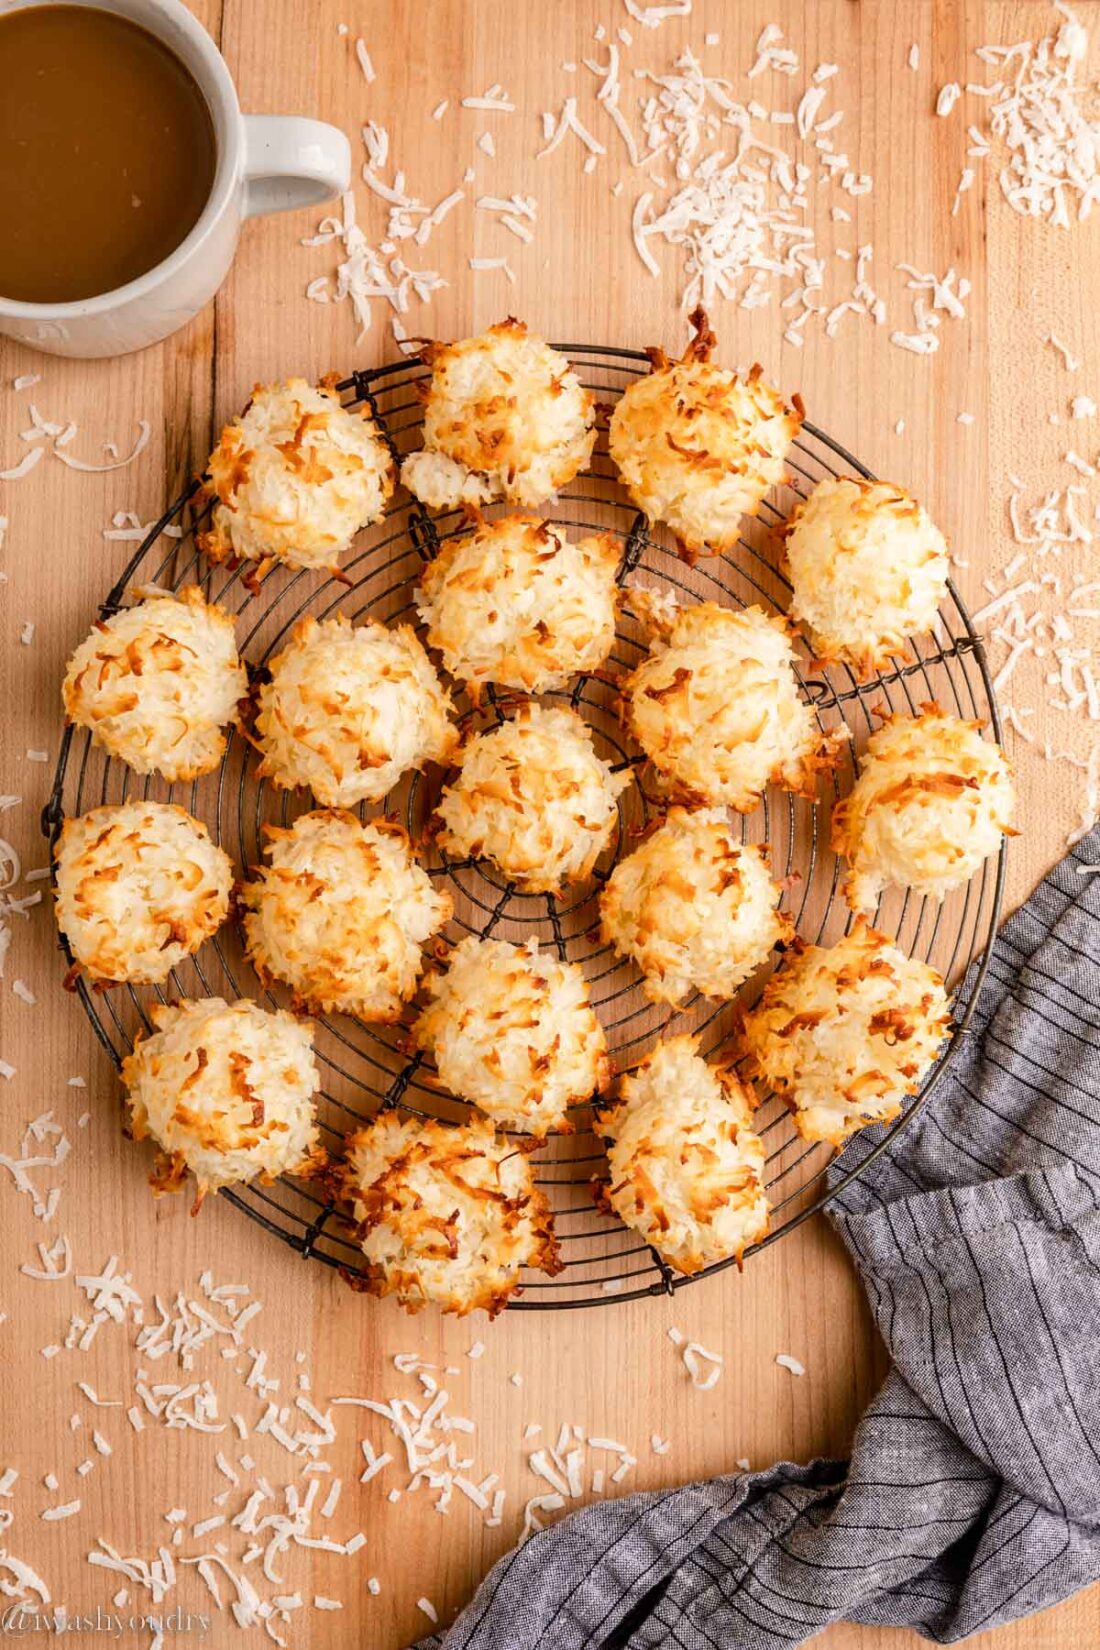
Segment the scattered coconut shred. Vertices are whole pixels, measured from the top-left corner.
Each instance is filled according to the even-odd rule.
[[[685,311],[724,296],[747,310],[771,304],[783,311],[785,340],[800,348],[809,326],[835,338],[846,316],[885,326],[888,303],[869,277],[873,247],[820,246],[813,219],[850,224],[853,214],[841,203],[872,192],[873,180],[838,140],[845,110],[833,106],[844,73],[840,65],[824,62],[807,72],[777,25],[769,23],[759,35],[741,99],[729,78],[707,72],[689,46],[664,73],[626,64],[636,37],[621,27],[612,41],[602,26],[594,32],[600,52],[558,65],[560,73],[588,75],[587,91],[572,89],[537,112],[541,139],[532,152],[537,164],[572,164],[586,173],[614,171],[613,195],[625,194],[623,226],[652,277],[663,275],[656,251],[670,248],[682,267],[681,296]],[[389,304],[395,338],[406,343],[404,316],[448,284],[443,274],[408,261],[447,218],[458,226],[458,255],[475,271],[518,281],[521,272],[475,228],[482,210],[494,214],[498,229],[528,245],[536,239],[536,200],[518,191],[479,194],[466,188],[479,174],[469,166],[435,205],[418,198],[391,157],[390,134],[372,120],[361,129],[366,156],[361,175],[380,227],[368,240],[353,191],[343,197],[340,216],[326,216],[304,246],[341,248],[336,270],[309,280],[305,295],[315,303],[350,301],[360,339],[370,326],[373,300]],[[919,355],[935,352],[942,315],[962,319],[966,284],[951,271],[942,280],[930,275],[914,303],[915,325],[888,334],[896,345]],[[531,122],[501,84],[460,97],[449,118],[461,123],[486,114]],[[680,4],[629,6],[630,16],[643,25],[642,46],[667,19],[691,17],[690,0]],[[468,140],[490,161],[497,155],[492,134],[467,127]],[[440,123],[452,108],[449,98],[424,107],[423,120]],[[763,103],[766,83],[786,107]],[[431,332],[427,318],[414,330]]]
[[[461,1505],[490,1530],[503,1525],[511,1492],[504,1489],[505,1467],[478,1463],[477,1424],[455,1407],[447,1382],[481,1375],[484,1342],[471,1343],[463,1368],[438,1366],[408,1352],[392,1357],[400,1390],[375,1396],[346,1393],[312,1401],[305,1352],[295,1353],[295,1382],[273,1369],[257,1334],[263,1305],[243,1282],[217,1283],[204,1271],[196,1289],[145,1298],[117,1256],[86,1272],[76,1265],[68,1236],[37,1244],[37,1263],[20,1267],[27,1278],[73,1291],[67,1331],[48,1351],[55,1379],[72,1382],[72,1361],[88,1353],[99,1332],[123,1336],[128,1355],[120,1388],[104,1396],[83,1378],[71,1384],[83,1402],[70,1419],[74,1434],[87,1429],[94,1452],[74,1464],[75,1482],[125,1452],[132,1436],[160,1427],[190,1433],[194,1448],[206,1448],[223,1486],[200,1508],[166,1506],[141,1552],[131,1555],[112,1542],[110,1530],[94,1535],[86,1560],[160,1607],[192,1570],[214,1605],[240,1628],[259,1626],[281,1646],[296,1611],[342,1609],[341,1599],[292,1591],[287,1571],[296,1548],[352,1557],[367,1543],[361,1531],[334,1532],[343,1489],[332,1454],[353,1442],[338,1432],[341,1415],[368,1423],[369,1433],[354,1440],[363,1485],[378,1479],[383,1506],[418,1492],[443,1516]],[[522,1469],[531,1483],[516,1499],[514,1536],[522,1541],[570,1506],[625,1485],[637,1463],[636,1449],[570,1421],[560,1424],[554,1445],[542,1442],[542,1424],[528,1422],[520,1431]],[[29,1127],[21,1159],[3,1158],[21,1190],[37,1195],[29,1175],[54,1160],[28,1147],[60,1134],[48,1114]],[[64,1465],[43,1480],[53,1499],[37,1511],[46,1523],[80,1515]],[[8,1596],[49,1604],[49,1590],[33,1570],[8,1557]],[[10,1497],[20,1474],[10,1467],[0,1477],[0,1497]],[[652,1453],[667,1454],[671,1442],[654,1435]],[[415,1603],[434,1623],[438,1618],[430,1599]],[[371,1577],[368,1597],[382,1591]],[[520,1386],[515,1375],[496,1378]]]
[[[988,638],[994,681],[1004,720],[1015,736],[1051,762],[1064,763],[1084,777],[1079,819],[1066,841],[1072,847],[1100,820],[1100,670],[1096,645],[1100,615],[1100,578],[1096,571],[1093,543],[1100,530],[1100,497],[1096,465],[1085,464],[1071,448],[1062,458],[1067,472],[1031,496],[1018,476],[1011,476],[1005,514],[1013,554],[998,572],[984,581],[985,598],[971,617]],[[1034,727],[1035,701],[1039,698],[1065,733],[1040,741]]]

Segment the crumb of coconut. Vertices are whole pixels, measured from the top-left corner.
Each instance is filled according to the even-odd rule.
[[[798,1377],[805,1376],[806,1370],[802,1363],[790,1354],[783,1353],[776,1356],[775,1361],[777,1365],[786,1369],[794,1376]]]
[[[1047,344],[1057,353],[1061,356],[1065,368],[1068,372],[1073,373],[1080,369],[1081,363],[1080,359],[1074,356],[1064,341],[1052,331],[1041,335],[1041,341]]]
[[[697,1390],[708,1391],[716,1385],[722,1374],[724,1362],[722,1355],[707,1349],[697,1342],[688,1342],[682,1349],[682,1358],[693,1385]]]

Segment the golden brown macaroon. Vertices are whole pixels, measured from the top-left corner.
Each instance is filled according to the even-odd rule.
[[[894,884],[938,901],[967,881],[987,858],[996,853],[1012,827],[1016,798],[1011,768],[1000,746],[981,737],[982,724],[946,715],[931,703],[917,717],[889,716],[869,740],[852,793],[833,808],[832,849],[850,863],[844,892],[854,911],[871,912],[886,885]]]
[[[292,989],[297,1004],[323,1012],[340,1011],[370,1022],[393,1022],[415,993],[423,965],[422,947],[449,921],[454,905],[448,892],[436,889],[418,860],[403,828],[385,818],[364,824],[348,811],[328,810],[301,815],[288,829],[265,825],[269,860],[240,891],[246,949],[263,981],[280,980]]]
[[[710,1064],[699,1055],[697,1037],[682,1035],[661,1043],[633,1070],[621,1078],[617,1105],[599,1116],[596,1129],[608,1140],[609,1183],[597,1188],[597,1200],[643,1237],[676,1271],[688,1276],[722,1260],[740,1261],[746,1248],[762,1239],[769,1226],[769,1204],[764,1188],[765,1148],[751,1126],[755,1096],[733,1071]]]
[[[148,800],[102,806],[65,821],[54,850],[56,918],[78,966],[94,983],[157,984],[219,928],[228,914],[233,875],[230,858],[212,841],[206,826],[177,805]]]
[[[770,784],[813,799],[818,773],[834,765],[848,734],[844,728],[825,734],[798,689],[790,630],[785,620],[755,606],[734,610],[709,601],[685,608],[634,588],[629,593],[630,604],[651,633],[650,651],[623,683],[623,700],[629,729],[654,766],[661,786],[670,796],[687,803],[752,811]]]
[[[304,618],[295,625],[288,645],[270,662],[270,680],[259,689],[256,731],[263,759],[258,773],[282,788],[309,787],[319,802],[328,807],[348,807],[360,801],[380,801],[406,772],[449,759],[459,738],[451,721],[452,701],[410,626],[386,626],[371,619],[354,628],[343,614],[327,619]]]
[[[198,536],[198,544],[213,561],[238,560],[259,564],[253,577],[258,582],[274,563],[339,573],[338,558],[348,548],[356,532],[380,519],[395,486],[391,453],[368,409],[345,410],[331,381],[315,387],[298,377],[280,383],[256,386],[244,412],[226,425],[208,462],[209,489],[215,498],[210,528]]]
[[[316,1164],[318,1131],[313,1100],[321,1080],[313,1054],[313,1026],[283,1011],[269,1012],[245,998],[229,1003],[215,997],[156,1006],[150,1011],[156,1030],[137,1039],[120,1072],[129,1098],[131,1136],[137,1142],[151,1137],[159,1149],[150,1183],[158,1193],[178,1190],[189,1171],[197,1181],[196,1211],[208,1193],[230,1184],[268,1183],[283,1174],[305,1173]]]
[[[432,373],[424,392],[423,448],[408,455],[401,466],[401,479],[409,491],[434,510],[450,510],[464,504],[479,505],[500,498],[531,509],[544,502],[587,466],[595,443],[595,404],[567,360],[511,316],[478,336],[454,343],[429,343],[420,354]]]
[[[238,725],[240,705],[248,693],[248,678],[237,652],[233,617],[222,607],[207,602],[199,586],[188,585],[178,593],[153,594],[97,623],[69,660],[62,691],[66,720],[90,730],[97,745],[141,774],[156,772],[171,782],[196,779],[216,768],[226,747],[225,725]]]
[[[778,907],[782,892],[771,877],[767,849],[743,844],[734,836],[724,810],[672,808],[663,824],[617,864],[599,898],[602,934],[621,954],[631,957],[644,974],[643,989],[650,1000],[680,1005],[692,990],[713,998],[729,998],[767,960],[773,948],[793,937],[793,923]]]
[[[429,645],[439,650],[448,673],[463,683],[476,703],[488,683],[536,694],[560,688],[575,674],[599,669],[614,645],[619,589],[615,579],[623,546],[609,532],[571,541],[563,529],[537,516],[517,513],[492,521],[479,519],[471,531],[447,541],[422,575],[417,601]]]
[[[690,317],[695,334],[680,361],[671,361],[659,347],[649,350],[653,371],[631,384],[613,408],[609,430],[609,450],[631,499],[650,521],[668,524],[685,559],[725,551],[737,544],[743,515],[756,515],[768,490],[785,478],[785,457],[802,424],[802,408],[797,396],[790,407],[764,379],[757,364],[745,378],[711,361],[716,340],[700,307]]]
[[[499,1127],[543,1137],[549,1131],[569,1132],[568,1107],[587,1101],[606,1086],[611,1071],[604,1031],[590,1003],[587,981],[580,966],[539,951],[536,940],[522,947],[469,935],[449,955],[445,972],[431,973],[427,982],[429,1002],[413,1029],[417,1045],[433,1053],[440,1082],[456,1096],[479,1107]]]
[[[743,1042],[750,1072],[787,1101],[800,1136],[811,1142],[826,1141],[839,1150],[853,1133],[871,1124],[890,1122],[900,1114],[904,1099],[918,1090],[950,1028],[949,1000],[941,978],[928,964],[905,955],[860,917],[846,936],[828,949],[796,941],[743,1024]]]
[[[905,654],[909,637],[930,632],[948,587],[949,561],[946,540],[919,502],[900,487],[884,482],[831,477],[821,480],[793,512],[785,528],[786,560],[793,591],[789,615],[805,628],[817,657],[824,663],[847,663],[862,680],[887,667]]]
[[[561,1268],[549,1204],[535,1185],[531,1164],[523,1150],[481,1118],[458,1127],[435,1121],[403,1120],[388,1111],[348,1139],[346,1159],[332,1176],[339,1194],[350,1205],[369,1270],[364,1287],[377,1297],[392,1294],[413,1313],[429,1302],[460,1316],[479,1308],[495,1316],[519,1290],[519,1273],[526,1266],[554,1276]]]
[[[556,893],[565,885],[585,881],[610,841],[617,816],[617,797],[632,783],[630,772],[615,773],[596,753],[588,726],[574,711],[526,703],[498,727],[473,736],[459,753],[456,776],[444,789],[438,808],[440,845],[455,858],[487,858],[525,893]]]

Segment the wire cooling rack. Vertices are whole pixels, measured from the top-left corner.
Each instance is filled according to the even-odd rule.
[[[584,968],[618,1068],[633,1066],[663,1034],[692,1030],[707,1056],[723,1049],[736,1008],[694,997],[679,1012],[647,1002],[636,970],[598,939],[597,895],[613,864],[655,814],[639,759],[620,728],[613,689],[603,677],[581,676],[564,692],[544,696],[584,715],[600,754],[616,768],[630,767],[635,781],[620,798],[616,836],[589,883],[558,897],[521,894],[488,864],[447,858],[424,830],[442,788],[438,772],[406,779],[378,810],[400,818],[423,849],[429,873],[449,886],[456,908],[446,939],[473,933],[520,941],[533,937]],[[912,713],[931,699],[953,714],[985,720],[999,739],[1000,724],[982,644],[952,585],[934,638],[915,645],[909,661],[863,685],[845,668],[817,674],[804,662],[799,678],[824,731],[845,722],[853,735],[842,766],[822,782],[818,804],[770,790],[759,809],[739,821],[743,840],[769,843],[775,875],[790,879],[787,905],[807,941],[830,943],[842,935],[850,918],[839,892],[841,868],[828,846],[830,806],[852,783],[854,759],[874,727],[873,708]],[[240,651],[255,671],[285,644],[293,624],[304,615],[417,621],[413,593],[421,565],[464,526],[457,514],[434,519],[414,500],[396,504],[382,522],[360,534],[344,564],[347,585],[311,572],[274,571],[253,594],[243,573],[211,567],[193,541],[209,510],[196,483],[151,530],[99,610],[104,618],[124,604],[131,590],[153,584],[173,589],[192,582],[237,614]],[[680,599],[786,609],[790,588],[780,574],[776,530],[800,496],[826,475],[871,473],[827,434],[806,423],[789,459],[791,485],[775,490],[732,554],[685,566],[669,539],[646,525],[617,484],[602,435],[592,464],[554,503],[552,520],[576,532],[610,531],[623,542],[620,580],[675,589]],[[593,1205],[592,1183],[606,1167],[586,1106],[574,1108],[572,1135],[552,1137],[535,1156],[536,1177],[550,1200],[566,1269],[555,1279],[528,1274],[512,1309],[589,1306],[676,1290],[686,1282],[637,1236]],[[171,786],[104,757],[84,731],[68,729],[64,737],[43,830],[54,839],[64,817],[133,797],[178,801],[206,823],[241,871],[260,862],[264,822],[285,823],[314,804],[257,781],[255,757],[234,733],[219,771],[195,783]],[[409,1052],[408,1026],[380,1027],[334,1014],[319,1020],[316,1047],[323,1075],[320,1109],[323,1140],[330,1151],[382,1106],[453,1121],[468,1109],[435,1086],[431,1060]],[[956,1001],[954,1035],[921,1090],[878,1143],[885,1148],[932,1093],[969,1022],[989,963],[1002,896],[1005,851],[943,905],[898,894],[883,899],[875,919],[907,953],[926,959],[952,982],[976,958]],[[286,999],[261,985],[242,950],[239,932],[228,925],[161,988],[76,989],[105,1049],[118,1066],[155,1001],[202,995],[250,996],[271,1007]],[[335,1210],[310,1185],[285,1180],[219,1195],[303,1255],[357,1274],[363,1257]],[[830,1149],[801,1142],[780,1102],[765,1096],[756,1119],[767,1150],[767,1186],[773,1209],[769,1245],[822,1207],[855,1173],[826,1188]],[[397,459],[419,443],[421,365],[405,360],[354,375],[339,387],[348,406],[369,404]],[[650,366],[644,354],[610,347],[563,344],[560,348],[604,408]],[[645,652],[642,631],[624,614],[608,668],[629,670]],[[478,709],[456,694],[462,728],[500,721],[505,707],[490,693]],[[743,992],[742,1002],[759,993],[759,979]]]

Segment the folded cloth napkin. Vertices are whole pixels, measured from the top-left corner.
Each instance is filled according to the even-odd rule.
[[[501,1560],[449,1632],[425,1641],[420,1650],[768,1650],[797,1645],[836,1619],[910,1627],[939,1642],[950,1642],[1052,1604],[1100,1576],[1100,1135],[1100,879],[1079,869],[1100,860],[1100,829],[1079,844],[1003,929],[971,1029],[927,1107],[829,1210],[863,1279],[894,1367],[858,1427],[849,1462],[817,1460],[594,1505],[535,1536]],[[851,1143],[842,1159],[845,1172],[869,1151],[878,1130]]]

